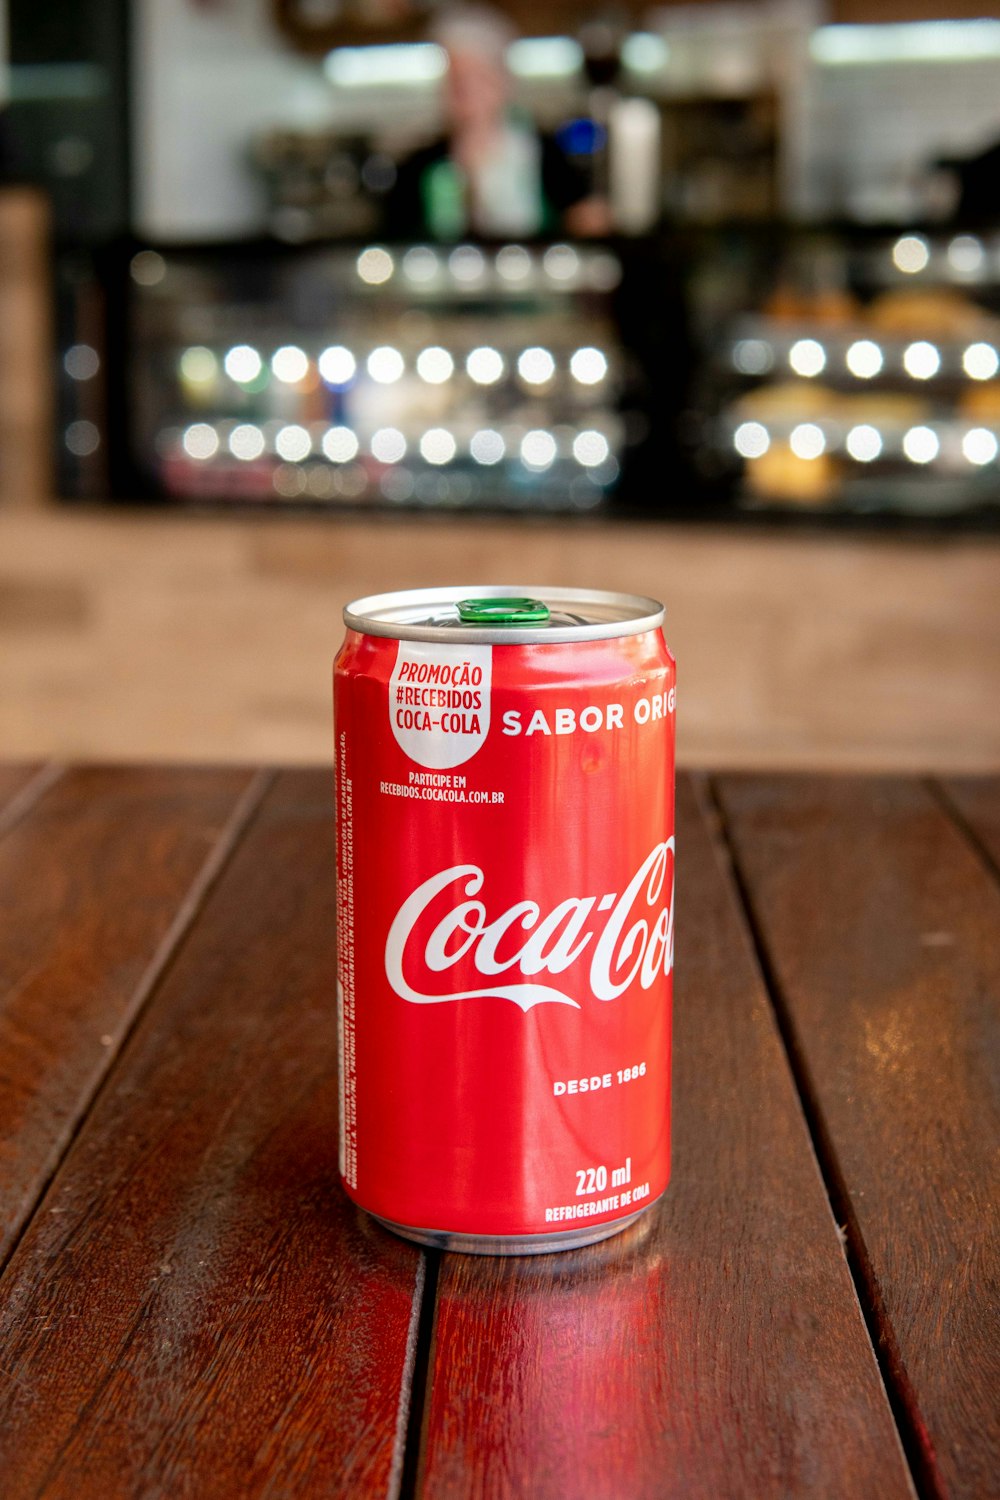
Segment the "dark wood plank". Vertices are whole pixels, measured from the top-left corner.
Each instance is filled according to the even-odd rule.
[[[994,872],[1000,871],[1000,775],[976,777],[948,777],[939,782],[939,789],[947,805],[965,827],[990,861]]]
[[[736,902],[689,782],[678,786],[679,907],[675,1017],[675,1146],[672,1184],[660,1205],[624,1235],[598,1246],[550,1257],[488,1261],[452,1256],[442,1260],[419,1490],[429,1500],[463,1497],[693,1497],[911,1495],[906,1466],[765,992],[754,965]]]
[[[337,1134],[332,779],[329,773],[289,773],[268,795],[150,1004],[0,1283],[0,1453],[4,1498],[160,1496],[172,1499],[392,1495],[397,1485],[423,1261],[420,1252],[359,1216],[337,1186]]]
[[[249,811],[254,775],[250,771],[80,768],[61,777],[0,844],[0,1104],[0,1265],[8,1252],[100,1082],[155,977],[193,913],[200,894]]]
[[[1000,1389],[1000,1223],[997,1210],[998,1002],[1000,995],[1000,888],[925,785],[900,779],[724,778],[720,794],[758,929],[785,1008],[791,1044],[844,1211],[853,1250],[881,1336],[910,1451],[924,1493],[960,1498],[995,1494],[1000,1465],[997,1394]]]

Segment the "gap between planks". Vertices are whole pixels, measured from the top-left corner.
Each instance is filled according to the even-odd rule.
[[[716,774],[695,779],[705,789],[714,815],[710,818],[739,896],[742,914],[803,1113],[874,1356],[917,1495],[922,1500],[947,1500],[924,1454],[901,1380],[902,1364],[878,1284],[823,1115],[807,1063],[795,1035],[795,1031],[754,912],[748,883],[729,826]]]
[[[938,777],[926,777],[923,783],[931,797],[947,818],[954,825],[993,879],[1000,884],[1000,864],[995,854],[956,799],[946,782]]]
[[[47,1174],[39,1181],[32,1208],[0,1259],[0,1278],[6,1271],[48,1190],[78,1138],[111,1077],[156,988],[166,976],[205,903],[233,855],[277,773],[258,769],[237,801],[214,846],[181,901],[173,919],[137,984],[130,1003],[128,1022],[117,1047],[108,1057],[107,1064],[89,1095],[83,1101],[62,1148]],[[63,766],[47,764],[15,797],[4,813],[27,799],[13,821],[0,820],[0,836],[7,832],[28,813],[63,773]]]
[[[45,794],[64,775],[65,767],[57,762],[50,762],[41,766],[0,809],[0,838],[6,836],[29,814]]]
[[[419,1467],[423,1444],[426,1411],[433,1366],[432,1355],[438,1307],[438,1285],[443,1251],[426,1248],[422,1253],[407,1344],[407,1353],[401,1390],[395,1449],[388,1491],[390,1500],[414,1500],[418,1492]]]

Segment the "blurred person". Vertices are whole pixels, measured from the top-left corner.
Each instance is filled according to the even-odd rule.
[[[400,239],[424,235],[447,241],[471,233],[489,238],[526,237],[561,231],[580,236],[608,233],[611,215],[605,202],[593,194],[584,173],[575,166],[551,137],[539,134],[528,116],[511,105],[512,84],[505,55],[516,33],[506,19],[488,6],[464,5],[445,11],[437,20],[430,37],[447,53],[448,67],[443,88],[447,135],[404,160],[387,208],[387,231]]]

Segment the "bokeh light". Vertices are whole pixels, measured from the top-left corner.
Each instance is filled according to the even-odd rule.
[[[573,455],[580,464],[586,467],[596,467],[608,458],[610,450],[607,438],[597,430],[584,430],[577,434],[573,442]]]
[[[279,456],[289,462],[301,462],[309,456],[312,450],[311,436],[306,428],[297,424],[290,424],[281,428],[275,438],[275,449]]]
[[[608,365],[607,358],[599,348],[586,346],[576,350],[570,360],[570,371],[574,379],[587,386],[598,384],[607,375]]]
[[[826,447],[826,440],[822,429],[816,423],[802,423],[793,428],[789,438],[789,445],[793,454],[802,460],[814,460],[822,455]]]
[[[906,457],[911,461],[918,464],[926,464],[931,462],[937,457],[940,450],[940,442],[935,431],[924,425],[917,425],[907,431],[903,439],[903,450]]]
[[[361,280],[370,285],[381,285],[387,282],[392,276],[395,268],[392,256],[386,249],[379,247],[369,247],[360,254],[357,261],[357,271]]]
[[[490,466],[500,462],[505,455],[506,447],[503,437],[500,433],[492,429],[481,429],[474,434],[470,443],[470,454],[476,462],[483,465]]]
[[[321,354],[318,363],[321,378],[330,386],[345,386],[352,380],[356,372],[356,361],[354,355],[344,345],[328,346]]]
[[[387,427],[378,430],[372,435],[370,446],[372,455],[380,462],[388,464],[398,463],[406,456],[407,444],[404,435],[398,429]]]
[[[820,374],[826,366],[826,351],[816,339],[806,338],[796,341],[790,348],[788,357],[789,365],[796,374],[803,377],[812,378]]]
[[[302,349],[294,345],[285,345],[276,350],[271,359],[271,369],[276,378],[286,384],[295,384],[303,380],[308,373],[309,365],[308,357]]]
[[[228,444],[231,454],[238,459],[244,461],[252,461],[261,457],[265,449],[265,437],[260,427],[255,424],[240,424],[230,432]]]
[[[442,384],[450,378],[454,370],[454,360],[447,350],[439,346],[431,346],[422,350],[416,359],[416,370],[421,379],[431,384]]]
[[[230,349],[225,356],[224,365],[227,374],[235,383],[248,384],[257,379],[261,372],[263,363],[259,352],[250,345],[242,344]]]
[[[851,374],[858,378],[869,379],[879,374],[883,367],[884,360],[881,348],[873,340],[861,339],[852,343],[846,353],[845,360],[847,367]]]
[[[324,433],[321,446],[324,454],[332,463],[345,463],[350,461],[358,454],[359,444],[356,434],[347,426],[333,426]]]
[[[740,424],[735,431],[733,440],[735,449],[740,456],[749,460],[758,458],[768,451],[770,444],[770,436],[765,426],[758,421],[749,421]]]
[[[940,353],[936,346],[924,340],[919,340],[907,346],[903,358],[904,369],[913,379],[928,380],[938,373],[941,363]]]
[[[883,444],[881,435],[875,427],[869,424],[858,424],[850,429],[847,435],[845,446],[850,457],[856,461],[864,463],[872,462],[881,455]]]
[[[366,364],[367,372],[372,379],[381,384],[390,384],[399,380],[404,372],[405,366],[402,355],[398,349],[388,345],[376,347],[369,355]]]
[[[525,434],[520,447],[521,458],[525,465],[534,469],[541,470],[550,467],[556,458],[557,446],[552,433],[542,429],[534,429]]]
[[[455,438],[451,432],[443,428],[432,428],[424,433],[420,441],[420,453],[426,462],[437,465],[449,463],[455,456],[457,449]]]
[[[906,274],[916,274],[924,270],[929,263],[930,255],[928,243],[921,235],[904,235],[897,240],[892,249],[892,260],[897,269]]]
[[[195,460],[204,461],[215,457],[220,445],[219,437],[214,427],[206,423],[195,423],[186,428],[182,437],[182,445],[188,456]]]
[[[518,359],[518,373],[527,384],[540,385],[551,379],[555,371],[555,364],[552,354],[546,349],[540,346],[532,346],[522,351]]]

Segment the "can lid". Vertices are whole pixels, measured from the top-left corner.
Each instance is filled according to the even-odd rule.
[[[499,596],[501,597],[479,597],[460,600],[457,605],[459,619],[463,624],[478,625],[518,625],[541,626],[548,624],[550,617],[550,610],[544,602],[532,598]]]
[[[360,633],[399,639],[470,644],[554,644],[629,636],[661,627],[664,607],[652,598],[594,590],[505,586],[470,587],[466,586],[417,590],[369,596],[354,601],[344,609],[345,625]]]

